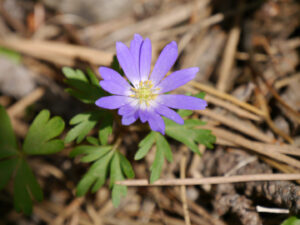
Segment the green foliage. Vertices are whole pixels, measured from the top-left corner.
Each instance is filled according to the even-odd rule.
[[[216,139],[214,135],[212,134],[210,130],[200,129],[196,127],[199,126],[206,124],[200,120],[190,119],[185,120],[185,121],[184,125],[180,125],[168,119],[164,118],[164,119],[166,126],[166,135],[184,144],[188,147],[194,152],[198,154],[200,154],[197,143],[198,144],[202,144],[206,146],[208,148],[213,148],[213,143],[214,143]]]
[[[64,129],[65,124],[61,117],[56,116],[50,119],[50,112],[46,110],[42,110],[34,120],[28,132],[23,145],[23,149],[25,153],[32,155],[37,155],[52,154],[61,151],[64,147],[64,142],[59,139],[53,139],[60,135]]]
[[[156,144],[156,149],[155,158],[153,163],[150,169],[151,170],[150,183],[152,183],[158,179],[159,179],[165,159],[165,158],[170,162],[172,162],[173,158],[172,156],[172,152],[168,142],[165,137],[158,132],[151,131],[139,144],[139,149],[135,155],[135,159],[138,160],[144,158],[149,151],[155,142]]]
[[[24,142],[22,149],[19,149],[9,118],[3,106],[0,106],[0,190],[5,187],[11,178],[13,178],[14,184],[14,201],[15,209],[19,212],[23,211],[25,214],[29,215],[32,210],[32,198],[40,202],[43,198],[43,193],[35,177],[26,160],[26,155],[38,155],[51,154],[62,150],[64,146],[62,141],[57,139],[52,140],[63,132],[64,124],[63,120],[59,117],[50,118],[50,113],[46,110],[41,111],[34,120],[30,127]]]
[[[80,143],[86,136],[96,125],[100,119],[102,115],[102,111],[97,110],[97,111],[86,112],[84,113],[78,114],[71,119],[70,121],[70,125],[74,125],[75,126],[71,129],[70,129],[65,139],[65,143],[70,143],[76,139],[76,143]]]
[[[101,88],[99,85],[99,82],[97,78],[94,73],[90,70],[87,71],[87,75],[85,75],[82,71],[78,69],[74,70],[74,69],[67,67],[63,67],[62,71],[66,78],[65,83],[69,85],[71,87],[66,89],[67,92],[74,97],[85,103],[90,104],[95,104],[95,101],[101,97],[105,95],[105,93]]]
[[[112,200],[114,205],[117,206],[119,205],[121,197],[126,195],[127,190],[126,186],[118,185],[114,183],[117,181],[124,180],[125,177],[130,178],[134,178],[134,172],[130,163],[121,153],[113,148],[113,146],[108,145],[104,145],[100,146],[98,142],[98,145],[84,145],[78,146],[72,150],[69,157],[74,157],[82,155],[81,160],[84,163],[89,162],[93,162],[92,166],[89,169],[81,179],[77,186],[76,194],[79,196],[85,195],[90,188],[93,193],[99,190],[104,184],[109,172],[110,176],[110,188],[112,188]],[[92,140],[93,144],[96,144],[95,140]]]
[[[215,142],[216,138],[211,132],[210,130],[202,129],[197,128],[205,124],[206,123],[197,119],[186,119],[184,125],[178,124],[164,117],[164,121],[166,126],[165,131],[167,136],[186,145],[188,147],[194,152],[200,155],[198,144],[202,144],[209,148],[213,148],[213,143]],[[151,170],[150,183],[152,183],[157,180],[160,176],[164,162],[164,157],[170,162],[172,162],[172,152],[168,142],[166,138],[157,132],[151,131],[139,144],[139,148],[135,155],[135,160],[139,160],[144,158],[154,144],[156,144],[156,151],[154,161],[150,169]],[[184,115],[188,116],[190,111],[185,110],[181,111]]]
[[[70,124],[75,126],[71,129],[70,129],[66,136],[65,141],[65,143],[69,143],[75,140],[77,144],[81,143],[84,139],[89,133],[99,122],[102,117],[103,119],[100,124],[99,135],[99,139],[101,143],[101,144],[106,145],[108,142],[108,136],[112,134],[113,119],[112,115],[109,112],[97,110],[96,111],[92,111],[79,114],[78,114],[71,119]],[[91,138],[88,139],[91,140]]]
[[[139,148],[135,155],[134,159],[137,160],[139,160],[145,157],[146,153],[147,154],[154,143],[155,141],[155,133],[156,132],[152,131],[139,143]]]
[[[108,143],[108,139],[111,134],[112,134],[113,128],[113,118],[112,114],[106,113],[105,116],[102,116],[106,118],[101,121],[100,126],[99,132],[98,134],[100,142],[102,145],[106,145]]]
[[[38,201],[42,201],[43,199],[43,193],[40,186],[26,161],[24,159],[20,159],[19,163],[18,164],[14,181],[14,201],[15,209],[19,212],[23,211],[26,214],[30,214],[32,210],[32,201],[31,199],[32,197]]]
[[[4,107],[0,105],[0,159],[16,155],[18,147],[17,146],[17,141],[11,125],[10,120],[6,112]]]
[[[300,219],[298,217],[294,216],[290,217],[281,223],[281,225],[300,225]]]

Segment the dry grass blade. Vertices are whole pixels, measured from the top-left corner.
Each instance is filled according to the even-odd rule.
[[[234,183],[244,182],[263,181],[271,181],[296,180],[300,179],[300,174],[252,174],[250,175],[241,175],[225,177],[214,177],[196,178],[174,179],[161,179],[151,184],[146,179],[130,180],[118,181],[117,184],[128,186],[170,186],[193,185],[215,184]]]
[[[92,64],[101,65],[110,65],[114,53],[97,50],[91,48],[69,44],[61,43],[50,41],[27,40],[18,38],[6,38],[4,39],[0,39],[0,45],[5,47],[22,53],[34,57],[52,62],[59,65],[68,66],[74,66],[76,60],[80,60],[88,62]]]
[[[260,116],[265,116],[264,112],[257,108],[245,102],[241,101],[233,96],[223,92],[219,91],[216,89],[207,85],[203,84],[193,81],[192,81],[188,84],[190,84],[194,87],[202,91],[206,92],[210,94],[218,97],[222,99],[227,100],[243,108]]]
[[[265,134],[258,129],[254,126],[250,126],[237,119],[231,118],[224,115],[222,115],[213,111],[209,109],[206,109],[201,111],[197,111],[198,114],[203,115],[218,121],[225,125],[226,125],[231,128],[235,129],[258,140],[260,140],[264,142],[272,143],[274,141],[273,138]]]

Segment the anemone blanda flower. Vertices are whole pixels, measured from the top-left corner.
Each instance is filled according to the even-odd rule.
[[[105,67],[100,67],[99,71],[103,79],[100,83],[101,88],[114,95],[100,98],[96,101],[96,105],[102,108],[111,109],[118,109],[118,114],[122,116],[122,125],[129,125],[133,123],[139,118],[143,123],[148,122],[152,130],[157,131],[164,134],[165,129],[165,125],[161,116],[165,116],[179,124],[183,124],[184,120],[172,109],[177,109],[200,110],[204,109],[207,105],[206,101],[192,96],[165,94],[164,93],[171,91],[185,84],[193,79],[197,73],[199,69],[195,67],[175,71],[165,78],[164,77],[174,64],[178,55],[178,50],[176,42],[174,41],[165,46],[157,60],[152,72],[150,73],[151,67],[152,51],[151,42],[148,38],[144,39],[139,35],[135,34],[129,48],[121,42],[116,42],[116,52],[119,63],[129,81],[128,83],[119,73],[112,69]]]

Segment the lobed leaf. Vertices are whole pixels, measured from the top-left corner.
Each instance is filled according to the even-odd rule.
[[[204,145],[208,148],[213,148],[213,143],[215,142],[216,138],[211,132],[210,130],[200,129],[198,127],[206,124],[202,121],[197,119],[186,119],[184,125],[180,125],[168,119],[164,118],[166,125],[166,134],[170,137],[184,144],[188,147],[194,152],[198,154],[200,154],[198,147],[196,143],[202,144]]]
[[[125,197],[127,193],[127,187],[122,185],[118,185],[114,183],[117,181],[125,180],[122,172],[120,159],[120,155],[119,153],[115,153],[111,163],[110,172],[110,185],[112,188],[112,201],[114,206],[117,207],[120,203],[121,197]]]
[[[165,124],[166,124],[166,128],[165,131],[168,136],[184,144],[188,147],[194,152],[198,154],[200,154],[198,147],[194,140],[194,139],[196,136],[195,132],[191,129],[190,128],[183,125],[180,125],[168,119],[164,118]]]
[[[98,111],[85,112],[85,113],[78,114],[71,119],[70,124],[71,125],[75,125],[67,134],[65,139],[65,143],[69,143],[75,140],[77,144],[83,141],[83,140],[86,136],[96,125],[99,121],[103,114],[103,112],[98,110]]]
[[[92,165],[86,174],[82,178],[77,186],[77,188],[76,192],[77,196],[82,196],[86,194],[91,187],[92,187],[92,192],[96,192],[105,182],[106,176],[107,176],[107,172],[110,161],[114,154],[114,153],[115,152],[111,151],[110,152],[102,157],[92,164]]]
[[[112,114],[108,113],[105,112],[103,117],[105,117],[105,118],[102,122],[101,120],[99,132],[98,134],[100,142],[103,145],[107,145],[109,136],[112,134],[113,128],[113,118]]]
[[[154,161],[150,168],[151,172],[150,179],[150,183],[152,183],[159,179],[163,166],[164,162],[164,149],[162,149],[160,145],[157,145],[156,148],[156,152]]]
[[[100,144],[98,139],[94,137],[90,136],[89,135],[86,139],[88,143],[92,144],[90,145],[95,145],[96,146]]]
[[[64,142],[59,139],[53,139],[61,134],[65,126],[64,122],[60,117],[56,116],[50,119],[50,112],[47,110],[42,110],[37,116],[32,123],[26,136],[24,141],[23,148],[24,152],[31,155],[37,155],[52,154],[61,151],[64,147]]]
[[[139,148],[135,155],[134,159],[137,160],[139,160],[145,157],[146,153],[147,154],[154,143],[155,141],[155,133],[156,132],[152,131],[139,143]]]
[[[62,70],[66,78],[65,83],[66,83],[71,87],[66,89],[67,92],[71,95],[75,97],[85,103],[90,104],[94,104],[96,100],[105,95],[105,93],[101,88],[99,85],[99,82],[94,73],[90,70],[88,70],[87,75],[87,76],[80,70],[75,70],[71,68],[65,66]]]
[[[163,149],[163,151],[164,155],[169,162],[172,162],[173,160],[172,152],[169,144],[165,137],[159,133],[156,133],[156,144],[157,148],[162,149]]]
[[[25,160],[24,159],[20,159],[16,173],[14,183],[14,202],[15,208],[18,212],[22,211],[27,215],[29,215],[32,211],[32,198],[36,199],[38,201],[42,201],[43,199],[43,194],[39,184],[38,183],[29,166]]]
[[[17,154],[18,153],[18,149],[17,142],[9,117],[4,107],[0,105],[0,152],[0,159],[13,156]]]
[[[120,153],[117,154],[119,154],[120,162],[122,169],[122,170],[128,179],[129,178],[134,178],[135,174],[133,169],[130,163],[125,156]]]
[[[214,142],[215,144],[216,138],[214,135],[213,136],[211,130],[201,129],[197,130],[196,131],[197,135],[196,140],[199,144],[202,144],[205,145],[207,148],[212,149],[213,147]]]
[[[2,190],[6,185],[12,176],[13,173],[17,164],[18,160],[17,158],[13,158],[9,159],[0,161],[0,190]]]

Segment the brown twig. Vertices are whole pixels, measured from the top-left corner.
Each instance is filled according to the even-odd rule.
[[[255,138],[264,142],[272,143],[274,141],[273,138],[265,134],[259,130],[254,126],[250,126],[237,119],[228,117],[224,115],[215,112],[209,109],[204,109],[206,110],[197,111],[198,114],[207,116],[208,117],[218,121],[225,125],[226,125],[231,128],[235,129],[245,134]]]
[[[92,64],[101,65],[110,65],[113,55],[113,53],[105,51],[96,50],[91,48],[69,44],[59,43],[51,41],[28,40],[17,38],[7,38],[5,39],[0,39],[0,45],[28,55],[55,63],[59,65],[68,66],[74,66],[76,61],[77,60],[81,60],[86,61]]]
[[[220,128],[213,127],[211,126],[206,125],[201,127],[205,128],[212,130],[213,134],[224,139],[234,143],[245,148],[253,151],[262,155],[264,155],[277,160],[278,161],[283,162],[289,165],[296,167],[296,168],[300,168],[300,162],[294,158],[285,155],[277,151],[277,152],[270,148],[270,146],[258,142],[252,141],[239,135],[233,133]]]
[[[181,197],[183,208],[185,223],[187,225],[191,225],[191,223],[188,209],[186,193],[186,188],[183,184],[182,186],[180,186]],[[185,178],[186,168],[186,155],[184,154],[181,159],[180,164],[180,178],[183,179]]]
[[[223,92],[219,91],[216,89],[207,85],[199,83],[200,82],[191,81],[189,84],[198,89],[225,100],[227,100],[243,108],[260,116],[265,116],[264,112],[261,110],[245,102],[241,101],[233,96]]]
[[[149,183],[147,179],[127,180],[115,182],[118,184],[128,186],[170,186],[193,185],[215,184],[234,183],[244,182],[263,181],[273,181],[296,180],[300,180],[300,174],[252,174],[250,175],[240,175],[227,177],[221,176],[223,177],[214,177],[196,178],[174,179],[161,179],[151,184]]]
[[[228,91],[229,87],[230,82],[231,83],[232,79],[230,75],[234,64],[236,49],[237,51],[237,47],[239,40],[241,31],[240,27],[240,23],[242,12],[240,12],[236,14],[234,24],[229,33],[226,47],[225,48],[224,53],[220,67],[219,74],[219,78],[217,84],[217,89],[224,92]],[[244,7],[245,2],[243,0],[238,2],[238,7],[239,10]]]

